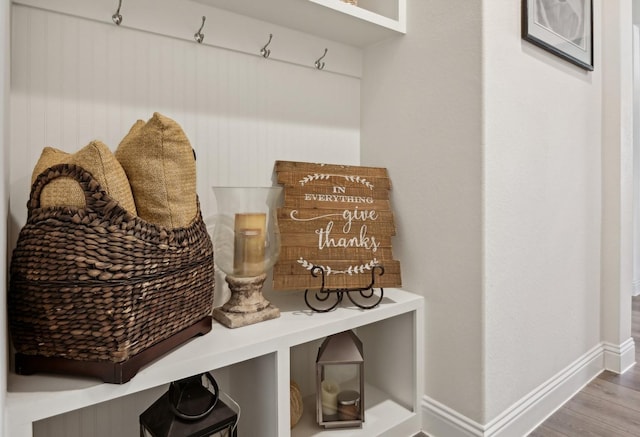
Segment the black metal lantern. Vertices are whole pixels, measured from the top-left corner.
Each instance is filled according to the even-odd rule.
[[[168,391],[164,394],[145,411],[139,416],[141,437],[218,437],[237,436],[237,428],[238,414],[219,399],[218,386],[210,372],[178,380],[171,383]]]
[[[361,427],[364,420],[364,362],[362,342],[352,331],[346,331],[326,338],[319,349],[316,364],[316,408],[318,424],[326,428]]]

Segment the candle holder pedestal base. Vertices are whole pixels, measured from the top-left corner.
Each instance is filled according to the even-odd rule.
[[[266,273],[255,277],[235,277],[228,274],[225,279],[229,286],[231,292],[231,296],[228,302],[221,307],[213,310],[213,318],[228,328],[236,328],[276,318],[280,316],[280,312],[278,308],[272,305],[262,294],[262,286],[267,276]]]

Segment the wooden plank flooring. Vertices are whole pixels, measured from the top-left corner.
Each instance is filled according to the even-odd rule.
[[[600,375],[531,433],[528,437],[640,437],[640,364],[636,365],[621,376],[610,372],[604,372]],[[633,319],[632,332],[636,345],[636,362],[640,363],[640,297],[633,297]]]

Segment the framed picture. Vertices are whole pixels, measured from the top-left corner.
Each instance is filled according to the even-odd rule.
[[[522,0],[522,38],[578,66],[591,72],[594,68],[593,55],[593,0]]]

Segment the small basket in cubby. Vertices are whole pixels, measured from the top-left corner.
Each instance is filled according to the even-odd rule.
[[[195,336],[210,332],[214,284],[213,249],[199,206],[196,217],[189,226],[170,229],[147,222],[124,209],[104,191],[90,173],[77,165],[59,164],[43,172],[33,184],[28,205],[28,219],[20,232],[11,262],[8,301],[10,331],[15,351],[15,371],[19,374],[46,372],[98,377],[105,382],[121,384],[131,379],[141,367]],[[86,199],[85,207],[40,207],[40,196],[44,187],[55,178],[71,178],[78,182]]]

